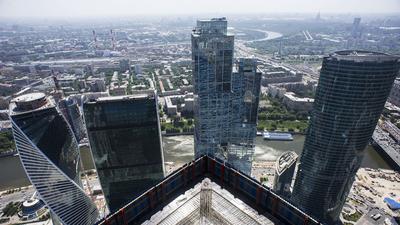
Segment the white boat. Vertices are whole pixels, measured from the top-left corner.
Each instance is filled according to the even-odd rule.
[[[263,136],[264,139],[267,140],[276,140],[289,141],[293,141],[293,137],[292,134],[288,133],[272,132],[264,131]]]

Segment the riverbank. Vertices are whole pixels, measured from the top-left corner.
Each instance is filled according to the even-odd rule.
[[[163,136],[164,159],[167,171],[172,171],[176,168],[194,159],[194,144],[193,135],[175,135],[173,136]],[[295,133],[293,141],[266,141],[260,136],[256,137],[255,145],[256,143],[254,158],[254,162],[258,163],[269,162],[274,162],[280,154],[286,151],[294,151],[300,156],[305,138],[305,135],[296,135]],[[18,156],[8,156],[10,157],[0,158],[0,180],[0,191],[15,188],[31,185],[21,164]],[[382,169],[391,169],[390,167],[378,153],[369,145],[366,150],[365,156],[361,166],[365,168]],[[81,157],[84,168],[88,170],[90,169],[94,169],[93,160],[90,152],[88,149],[81,152]]]

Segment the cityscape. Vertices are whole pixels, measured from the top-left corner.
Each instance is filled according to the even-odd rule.
[[[379,4],[371,0],[339,0],[331,2],[282,0],[281,4],[254,0],[233,2],[204,0],[201,4],[192,0],[184,3],[177,0],[140,2],[92,0],[85,2],[60,0],[58,6],[49,0],[40,0],[35,3],[22,0],[0,2],[0,224],[58,225],[187,224],[291,224],[400,225],[400,3],[395,0],[384,0]]]

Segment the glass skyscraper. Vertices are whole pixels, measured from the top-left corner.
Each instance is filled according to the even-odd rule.
[[[197,21],[197,26],[192,34],[192,61],[195,109],[195,132],[194,136],[195,142],[195,153],[196,157],[205,154],[226,154],[230,136],[230,128],[231,88],[231,81],[233,61],[234,41],[233,35],[227,35],[227,20],[224,18],[217,18],[209,20],[203,20]]]
[[[68,123],[56,107],[54,102],[50,97],[46,97],[44,93],[33,93],[20,96],[12,100],[10,104],[10,114],[16,146],[19,153],[20,159],[28,177],[38,193],[40,197],[48,206],[56,220],[64,224],[85,224],[90,225],[95,223],[98,218],[98,212],[96,207],[89,197],[85,193],[81,186],[80,175],[80,158],[77,141]]]
[[[292,195],[292,200],[301,208],[327,224],[332,224],[338,221],[339,216],[362,160],[365,148],[369,142],[392,86],[393,82],[399,71],[399,58],[380,53],[361,51],[340,51],[324,57],[310,122],[300,162]]]
[[[230,125],[231,123],[230,133],[230,141],[228,150],[227,161],[233,165],[236,168],[247,174],[251,173],[252,164],[255,148],[255,143],[254,143],[257,131],[257,123],[259,99],[261,83],[261,73],[258,69],[256,60],[248,58],[241,58],[236,61],[232,75],[231,112]]]
[[[106,97],[84,103],[84,114],[90,146],[102,188],[111,213],[120,208],[161,180],[164,176],[163,155],[158,111],[157,96],[144,94],[140,95],[110,97]]]
[[[78,141],[78,142],[84,138],[86,137],[85,129],[84,125],[81,111],[78,103],[76,99],[74,98],[68,97],[59,101],[58,105],[61,112],[63,114],[67,121],[70,125]]]
[[[254,152],[254,139],[256,135],[256,125],[259,96],[261,73],[257,72],[257,66],[255,61],[251,59],[240,59],[234,72],[233,68],[234,36],[227,33],[227,20],[224,18],[214,18],[210,20],[199,20],[196,27],[193,31],[191,38],[192,42],[192,61],[195,110],[194,108],[195,122],[195,132],[194,136],[195,144],[195,156],[198,157],[205,154],[210,154],[224,160],[229,162],[238,169],[250,175],[251,169],[251,163]]]

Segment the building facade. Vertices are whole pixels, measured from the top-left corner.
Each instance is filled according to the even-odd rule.
[[[195,156],[198,157],[204,154],[222,155],[226,155],[228,145],[230,136],[230,128],[231,88],[231,81],[233,61],[234,41],[233,35],[227,34],[227,21],[224,17],[214,19],[197,21],[197,25],[192,34],[192,63],[194,88],[195,116],[195,132],[194,136],[195,142]]]
[[[361,51],[340,51],[324,57],[310,122],[291,199],[301,208],[328,224],[332,224],[338,221],[339,216],[362,160],[365,148],[370,140],[391,89],[394,80],[399,70],[399,58],[380,53]]]
[[[291,193],[291,186],[298,156],[295,152],[291,151],[289,151],[281,154],[278,158],[275,165],[275,172],[273,188],[274,191],[281,196],[286,198],[290,197]]]
[[[257,129],[258,108],[261,83],[261,73],[257,67],[257,63],[254,59],[244,58],[240,58],[236,62],[232,76],[232,85],[231,102],[232,106],[230,124],[231,122],[230,135],[230,139],[228,151],[227,160],[230,163],[236,168],[247,174],[251,173],[252,164],[255,148],[255,140]]]
[[[157,99],[153,91],[153,95],[149,95],[145,94],[141,95],[110,97],[101,98],[84,104],[84,114],[91,150],[102,188],[108,205],[111,212],[113,212],[139,195],[164,177],[163,155],[159,120]]]
[[[389,102],[390,102],[395,105],[399,107],[400,107],[400,78],[396,79],[391,91],[389,98]]]
[[[58,104],[59,108],[61,112],[64,116],[71,127],[78,142],[84,138],[86,137],[86,133],[82,115],[79,104],[76,98],[72,97],[68,97],[59,101]]]
[[[16,97],[10,104],[10,114],[16,146],[23,166],[28,177],[42,199],[50,209],[56,220],[64,224],[85,224],[90,225],[95,223],[98,218],[98,212],[96,207],[89,197],[85,193],[81,186],[80,175],[81,171],[80,158],[77,141],[68,123],[56,107],[53,101],[50,97],[46,97],[43,93],[32,93]]]
[[[192,62],[194,91],[195,139],[195,157],[210,154],[228,162],[249,175],[251,171],[251,163],[254,152],[254,139],[256,135],[256,128],[257,112],[260,89],[261,73],[257,71],[257,66],[255,61],[251,59],[240,59],[237,63],[233,74],[233,66],[234,36],[227,33],[227,20],[223,18],[213,18],[215,19],[197,21],[197,25],[192,34]]]

